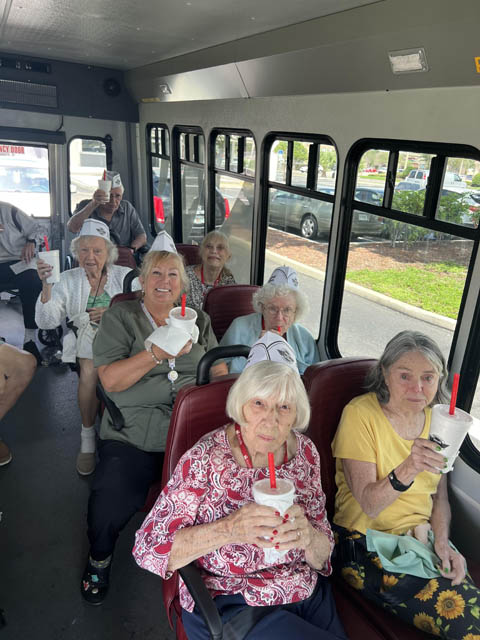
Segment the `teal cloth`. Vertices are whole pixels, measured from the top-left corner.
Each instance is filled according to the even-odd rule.
[[[440,577],[442,573],[436,568],[440,561],[434,550],[434,537],[433,532],[429,530],[427,546],[412,536],[391,534],[373,530],[367,529],[366,538],[368,552],[376,552],[380,559],[385,571],[395,573],[403,573],[428,579]]]

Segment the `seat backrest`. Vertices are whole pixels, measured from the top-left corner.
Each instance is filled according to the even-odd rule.
[[[181,456],[190,448],[204,435],[228,422],[225,410],[226,400],[230,389],[239,374],[232,374],[212,380],[208,385],[198,386],[193,384],[184,386],[178,391],[170,422],[165,451],[162,478],[162,487],[166,484],[171,476]],[[181,611],[178,596],[178,576],[176,575],[164,582],[162,590],[165,609],[170,622],[173,628],[173,611],[177,614],[176,628],[177,634],[177,639],[186,637],[181,622]]]
[[[200,249],[199,245],[185,244],[179,243],[175,245],[177,249],[178,253],[182,254],[184,257],[186,265],[195,265],[201,263],[200,254]]]
[[[214,287],[208,291],[204,301],[203,309],[210,317],[213,330],[219,342],[233,320],[238,317],[253,313],[252,296],[260,286],[245,284],[236,284],[217,287]]]
[[[304,382],[311,405],[311,419],[306,433],[316,446],[320,454],[322,487],[326,497],[327,512],[330,522],[334,514],[334,502],[336,489],[335,480],[335,461],[332,455],[331,446],[343,409],[353,398],[365,392],[364,383],[366,375],[377,360],[367,358],[340,358],[319,363],[309,366],[303,376]]]
[[[138,291],[133,292],[121,293],[114,295],[110,302],[110,306],[119,302],[127,301],[130,300],[134,300],[140,297],[142,292]]]
[[[121,246],[117,246],[118,252],[118,257],[115,263],[116,265],[129,267],[134,270],[137,266],[132,250],[128,247]]]

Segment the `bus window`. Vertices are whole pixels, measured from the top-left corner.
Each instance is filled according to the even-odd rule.
[[[335,180],[332,176],[334,169],[327,171],[326,165],[320,169],[320,158],[323,153],[334,153],[334,157],[323,156],[323,161],[327,158],[329,166],[336,167],[337,157],[334,146],[313,138],[295,139],[291,138],[269,139],[266,144],[272,145],[268,156],[274,163],[275,167],[269,166],[268,201],[268,223],[264,277],[265,283],[275,267],[285,264],[291,266],[297,271],[300,287],[310,301],[310,309],[307,317],[301,319],[301,324],[308,328],[314,336],[318,335],[323,285],[335,192]],[[304,164],[300,164],[298,160],[301,155]],[[283,174],[283,167],[286,163],[288,168]],[[298,185],[305,185],[302,189]]]
[[[17,207],[28,215],[39,218],[50,218],[51,211],[50,200],[49,167],[48,151],[47,147],[22,145],[0,142],[0,201],[7,202]]]
[[[200,244],[205,234],[206,223],[205,210],[206,203],[205,182],[205,145],[203,132],[199,129],[194,127],[174,127],[174,142],[177,146],[177,154],[179,166],[180,186],[182,221],[182,242],[187,243],[193,243]]]
[[[463,204],[454,197],[449,205],[449,217],[434,216],[433,202],[442,201],[441,178],[442,164],[436,158],[442,156],[429,149],[434,145],[425,145],[425,151],[405,152],[392,146],[385,160],[392,178],[387,183],[383,197],[384,203],[362,198],[357,193],[359,189],[370,190],[373,180],[364,180],[362,169],[357,167],[355,199],[351,205],[351,230],[345,286],[338,337],[338,345],[342,355],[380,355],[389,339],[403,329],[417,330],[430,336],[437,342],[448,360],[454,332],[475,245],[475,229],[458,226],[453,218],[462,215]],[[416,181],[428,180],[429,188],[398,190],[399,178],[405,177],[409,187],[414,187]],[[378,158],[380,152],[375,150],[361,155],[362,161],[367,157]],[[407,194],[409,207],[399,207],[399,198]],[[413,163],[423,168],[410,169]]]
[[[70,140],[68,147],[68,157],[70,192],[70,211],[73,212],[82,200],[91,200],[92,196],[98,185],[98,180],[102,177],[103,171],[107,169],[106,160],[106,144],[100,139],[79,137],[75,137]]]
[[[229,239],[232,257],[228,265],[234,276],[237,283],[250,283],[250,271],[255,179],[255,142],[250,132],[244,132],[223,130],[212,132],[212,147],[214,152],[215,214],[215,227],[227,235]]]
[[[166,127],[158,125],[147,125],[147,160],[149,168],[149,175],[151,176],[152,210],[151,218],[153,230],[156,235],[160,230],[165,230],[172,235],[172,212],[171,182],[169,148],[169,133]]]

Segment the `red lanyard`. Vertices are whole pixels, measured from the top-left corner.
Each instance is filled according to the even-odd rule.
[[[245,444],[242,436],[240,426],[235,422],[235,430],[240,449],[246,464],[247,468],[253,468],[252,461]],[[284,464],[288,463],[288,459],[287,444],[285,440],[284,447]]]
[[[219,284],[221,276],[221,271],[220,274],[214,282],[214,284],[212,285],[206,285],[207,286],[211,286],[215,287]],[[201,281],[202,285],[205,285],[204,276],[203,265],[201,267]]]

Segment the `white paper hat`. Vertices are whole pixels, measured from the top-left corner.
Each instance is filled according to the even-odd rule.
[[[160,231],[157,235],[149,251],[166,251],[174,253],[178,253],[174,242],[170,235],[165,231]]]
[[[285,266],[278,267],[273,271],[267,283],[271,283],[275,285],[284,285],[297,290],[299,285],[296,271],[292,268],[284,265]]]
[[[112,184],[112,188],[116,188],[121,187],[123,188],[123,186],[121,178],[120,173],[119,173],[115,171],[106,171],[105,173],[106,177],[105,180],[110,180]]]
[[[78,236],[96,236],[101,237],[108,240],[110,239],[109,227],[103,222],[92,218],[87,218],[83,223]]]
[[[246,368],[259,362],[268,360],[285,364],[289,366],[298,372],[295,353],[287,341],[277,334],[273,332],[267,331],[259,340],[252,345],[245,367]]]

